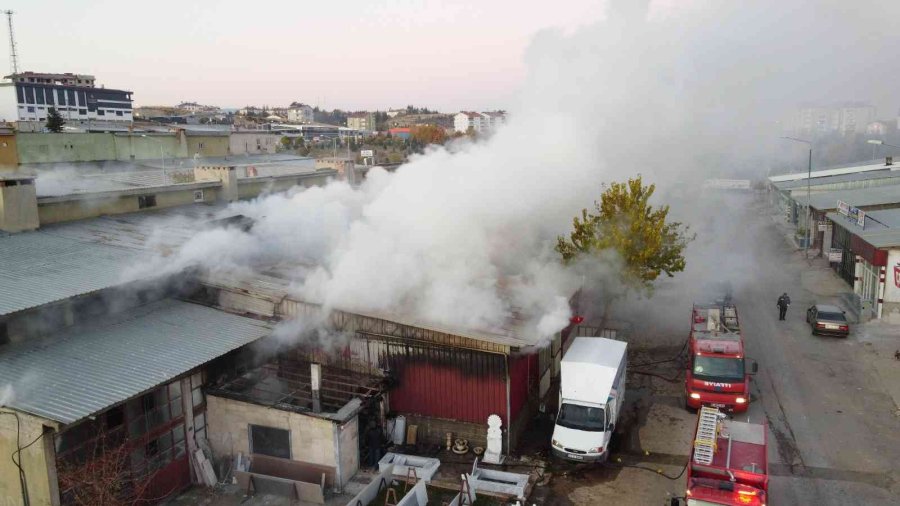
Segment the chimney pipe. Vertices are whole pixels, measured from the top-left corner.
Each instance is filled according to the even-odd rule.
[[[321,412],[320,392],[321,382],[321,366],[317,363],[311,363],[310,365],[313,412],[317,413]]]
[[[885,159],[885,165],[887,166],[891,166],[892,164],[892,156],[886,156]]]

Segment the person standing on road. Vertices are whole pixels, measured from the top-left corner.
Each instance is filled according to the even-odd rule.
[[[785,291],[778,299],[776,304],[779,309],[779,320],[785,320],[786,311],[789,306],[791,302],[789,297]]]

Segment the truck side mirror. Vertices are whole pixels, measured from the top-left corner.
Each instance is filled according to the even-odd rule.
[[[607,427],[607,431],[612,432],[614,432],[615,428],[615,424],[613,423],[609,423]]]
[[[758,364],[755,360],[751,365],[751,374],[756,374],[758,371]]]
[[[677,497],[674,497],[670,499],[669,505],[672,506],[681,506],[681,499]]]

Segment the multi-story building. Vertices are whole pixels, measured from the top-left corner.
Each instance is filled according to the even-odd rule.
[[[287,108],[287,121],[293,123],[310,123],[314,122],[314,112],[312,107],[308,105],[296,102],[294,102]]]
[[[17,122],[20,131],[32,131],[39,130],[47,120],[50,109],[54,109],[70,124],[81,124],[95,122],[113,123],[129,125],[133,122],[132,91],[101,88],[94,87],[94,76],[80,76],[72,74],[43,74],[28,72],[6,76],[9,82],[0,83],[0,119],[11,122]]]
[[[462,133],[467,133],[470,128],[477,133],[486,132],[495,129],[504,123],[506,115],[504,111],[479,112],[463,111],[454,116],[454,131]]]
[[[495,129],[505,123],[505,111],[491,111],[482,113],[483,119],[483,126],[486,126],[490,129]]]
[[[875,120],[876,111],[874,106],[864,103],[852,102],[829,105],[806,105],[799,107],[797,113],[796,128],[798,132],[810,134],[839,133],[844,135],[864,133],[868,125]]]
[[[217,106],[204,105],[194,102],[183,102],[175,106],[175,109],[186,111],[191,113],[206,112],[215,112],[219,110]]]
[[[462,111],[454,116],[454,130],[461,133],[467,133],[471,129],[475,132],[481,132],[485,121],[484,117],[481,113],[468,111]]]
[[[95,77],[91,75],[87,75],[68,73],[49,73],[23,72],[22,73],[14,74],[4,77],[16,83],[29,84],[55,84],[68,86],[91,87],[95,87]]]
[[[372,131],[376,130],[376,121],[374,112],[358,112],[354,113],[348,114],[347,119],[347,127],[353,129],[364,131]]]

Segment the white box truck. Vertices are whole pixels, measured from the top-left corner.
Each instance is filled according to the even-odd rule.
[[[584,462],[604,461],[608,456],[609,444],[617,422],[624,400],[626,377],[626,342],[593,337],[576,337],[562,358],[559,408],[552,438],[552,451],[555,456],[568,460]]]

